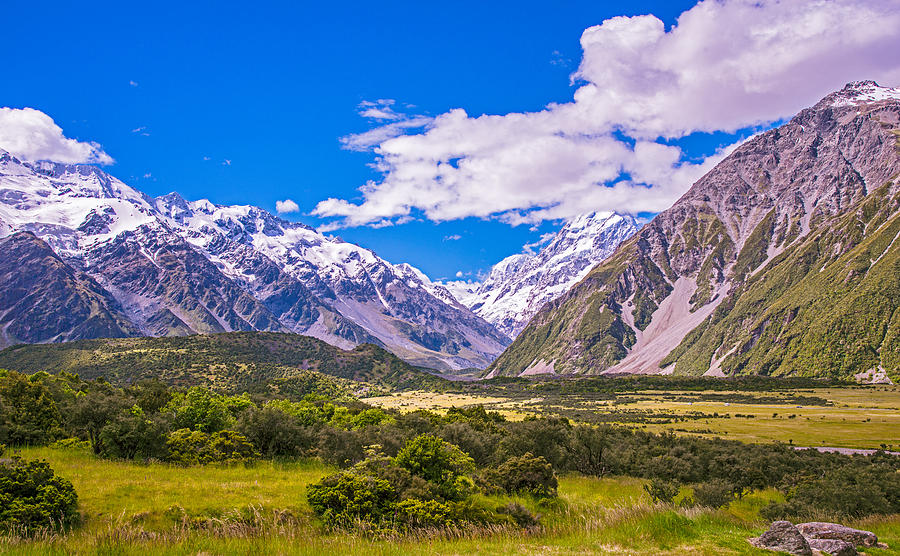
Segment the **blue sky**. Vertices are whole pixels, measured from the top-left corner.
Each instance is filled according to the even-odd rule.
[[[599,82],[605,60],[572,83],[584,55],[579,40],[585,30],[614,16],[654,14],[669,32],[679,16],[696,2],[418,2],[220,2],[198,3],[48,2],[11,0],[3,8],[21,24],[4,26],[0,106],[37,109],[51,116],[69,138],[97,142],[116,161],[108,171],[153,196],[176,190],[188,199],[207,198],[221,204],[254,204],[274,211],[276,200],[293,199],[301,212],[284,216],[314,225],[347,223],[345,209],[319,210],[327,218],[309,215],[323,199],[333,198],[368,208],[357,189],[365,183],[388,184],[409,160],[398,158],[389,171],[372,169],[376,154],[343,149],[339,139],[388,122],[360,117],[359,103],[393,98],[392,109],[406,116],[437,116],[461,107],[471,119],[483,114],[536,113],[551,103],[571,103],[576,90],[587,80]],[[434,277],[471,276],[558,226],[561,212],[527,216],[532,208],[546,208],[538,199],[534,207],[497,209],[504,218],[485,217],[470,208],[444,207],[439,211],[413,206],[407,218],[395,209],[373,210],[369,221],[330,232],[373,249],[392,262],[410,262]],[[670,137],[664,142],[683,147],[682,160],[699,161],[840,85],[854,71],[849,67],[777,106],[733,121],[701,121],[696,127],[679,122],[649,132]],[[654,203],[618,202],[593,206],[652,213]],[[627,124],[629,138],[644,134],[647,126]],[[525,224],[513,226],[510,214],[527,215]],[[373,229],[376,219],[394,225]],[[631,178],[626,170],[617,180]]]

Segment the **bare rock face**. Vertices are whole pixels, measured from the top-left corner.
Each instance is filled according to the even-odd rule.
[[[776,521],[771,524],[769,529],[759,537],[754,539],[750,539],[751,544],[759,548],[776,551],[785,552],[793,555],[802,556],[812,556],[813,552],[808,541],[794,525],[787,521]]]
[[[797,529],[806,537],[811,539],[838,540],[853,544],[855,546],[873,547],[878,546],[878,538],[874,533],[867,531],[852,528],[839,524],[823,522],[811,522],[797,525]]]
[[[831,539],[808,539],[807,540],[812,549],[834,556],[856,556],[859,554],[855,547],[852,543],[841,540]]]

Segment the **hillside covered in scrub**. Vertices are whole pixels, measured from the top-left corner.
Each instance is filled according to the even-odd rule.
[[[285,384],[318,375],[317,380],[340,379],[348,387],[359,387],[361,382],[372,386],[402,389],[443,385],[443,379],[411,366],[380,347],[370,344],[363,344],[351,350],[344,350],[312,337],[283,333],[249,332],[234,332],[218,334],[159,338],[145,337],[133,338],[85,340],[59,344],[18,345],[0,351],[0,368],[29,373],[41,371],[73,373],[87,379],[102,377],[116,384],[130,384],[142,379],[155,378],[172,385],[189,386],[203,386],[230,391],[273,387],[268,383]]]

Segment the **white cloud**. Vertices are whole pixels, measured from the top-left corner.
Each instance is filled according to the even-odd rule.
[[[134,87],[138,87],[139,85],[136,81],[132,80],[130,80],[129,83],[130,86]]]
[[[224,159],[222,163],[222,165],[227,166],[231,166],[232,162],[232,160],[230,159]]]
[[[143,136],[149,136],[150,134],[147,130],[147,126],[140,126],[131,130],[132,133],[139,134]]]
[[[298,204],[294,201],[290,199],[276,201],[276,211],[281,214],[290,213],[295,213],[300,211]]]
[[[108,155],[97,142],[83,142],[65,137],[61,128],[47,114],[32,108],[19,109],[0,107],[0,147],[26,160],[49,160],[62,163],[92,163],[108,165],[114,163],[113,158]]]
[[[787,118],[850,80],[874,79],[891,86],[900,82],[900,16],[896,0],[818,0],[802,2],[767,0],[705,0],[681,15],[670,30],[655,16],[615,17],[584,31],[581,40],[584,55],[573,79],[580,84],[571,103],[552,104],[540,112],[471,116],[460,108],[412,124],[412,118],[398,120],[342,140],[346,148],[361,150],[374,148],[376,167],[384,176],[361,187],[361,201],[330,198],[319,202],[312,214],[336,218],[333,227],[381,224],[419,212],[435,222],[468,217],[496,218],[514,225],[568,217],[593,210],[656,212],[669,206],[697,179],[730,151],[730,147],[700,162],[688,162],[678,147],[659,143],[659,137],[675,138],[701,131],[734,131]],[[392,104],[372,103],[364,109],[388,109],[393,115]]]
[[[443,237],[444,241],[457,241],[463,238],[462,237],[462,236],[458,234],[452,234],[454,235],[450,235]]]
[[[458,278],[462,278],[464,275],[465,274],[461,271],[457,271],[455,274],[455,277]]]
[[[535,254],[537,248],[541,247],[555,237],[558,234],[554,232],[547,232],[549,233],[542,234],[539,239],[533,242],[523,245],[523,252],[530,255]]]

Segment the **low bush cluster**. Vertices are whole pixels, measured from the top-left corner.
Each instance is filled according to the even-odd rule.
[[[900,512],[900,458],[890,455],[852,456],[808,450],[797,451],[780,444],[744,444],[736,441],[658,434],[611,425],[577,425],[564,418],[544,417],[512,422],[482,407],[453,408],[444,415],[422,410],[409,413],[379,409],[350,398],[339,402],[313,392],[294,399],[216,392],[202,388],[176,389],[148,380],[119,389],[102,380],[85,381],[74,375],[38,373],[29,376],[0,370],[0,441],[15,445],[52,443],[69,437],[88,444],[100,458],[170,461],[177,464],[245,463],[256,458],[319,458],[344,470],[310,491],[310,502],[328,525],[335,526],[357,520],[379,525],[387,515],[405,527],[498,520],[528,525],[531,518],[515,507],[480,507],[476,493],[554,497],[557,489],[556,473],[574,472],[593,476],[622,475],[649,479],[648,494],[655,500],[671,503],[685,486],[681,503],[717,508],[753,489],[778,488],[787,499],[766,509],[769,516],[794,516],[810,513],[814,507],[835,515],[859,516]],[[613,383],[601,380],[596,386],[612,388]]]
[[[435,436],[425,434],[413,438],[392,458],[380,453],[370,453],[369,457],[348,469],[329,476],[307,488],[307,496],[310,506],[328,528],[346,528],[363,525],[372,531],[423,528],[436,528],[467,524],[494,524],[509,523],[527,527],[538,525],[537,517],[519,504],[494,507],[484,500],[478,500],[473,496],[478,490],[473,479],[476,468],[474,461],[458,447]],[[498,481],[517,485],[517,478],[507,475],[511,467],[492,470]],[[549,464],[541,458],[531,458],[541,470],[549,469]]]
[[[3,460],[3,448],[0,444],[0,533],[14,528],[26,533],[40,528],[69,525],[77,520],[77,495],[71,483],[55,474],[48,463],[43,461],[27,461],[15,456]]]

